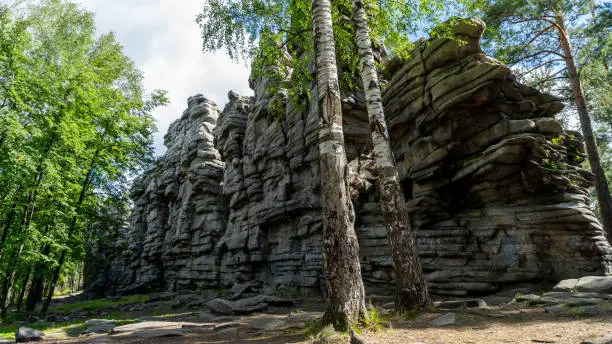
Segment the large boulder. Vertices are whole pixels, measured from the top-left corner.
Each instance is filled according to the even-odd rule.
[[[20,343],[31,342],[39,342],[44,340],[45,334],[44,332],[34,329],[26,327],[19,327],[15,333],[15,338],[16,342]]]

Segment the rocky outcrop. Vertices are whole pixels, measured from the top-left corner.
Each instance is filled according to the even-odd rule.
[[[111,261],[108,268],[99,270],[103,276],[86,288],[93,294],[105,294],[166,289],[193,289],[218,285],[219,260],[216,246],[225,229],[226,217],[226,207],[222,192],[222,185],[224,165],[214,144],[213,133],[219,113],[216,105],[199,94],[188,99],[188,107],[180,118],[172,124],[164,138],[167,151],[156,163],[154,167],[135,181],[131,193],[134,204],[131,215],[129,227],[118,233],[114,256],[109,254]]]
[[[410,210],[413,227],[418,234],[418,247],[430,287],[433,291],[457,294],[494,291],[502,283],[548,278],[556,280],[589,272],[598,273],[610,272],[612,251],[604,236],[601,226],[589,207],[588,190],[593,176],[579,165],[586,157],[579,133],[565,131],[553,117],[564,107],[558,100],[518,83],[509,68],[484,54],[478,44],[485,25],[477,19],[458,24],[455,31],[464,44],[458,45],[455,41],[438,39],[417,45],[411,60],[403,64],[383,93],[392,141]]]
[[[475,19],[456,25],[455,34],[464,42],[440,38],[418,43],[410,60],[397,62],[383,94],[390,134],[423,266],[432,292],[458,294],[491,292],[506,284],[530,281],[552,280],[610,272],[612,249],[604,238],[601,226],[590,209],[587,189],[593,176],[579,165],[586,158],[580,134],[565,131],[553,117],[563,108],[557,99],[517,83],[509,68],[482,53],[479,42],[485,24]],[[115,256],[105,278],[107,292],[161,289],[225,288],[246,281],[268,293],[309,295],[324,293],[322,267],[320,176],[318,160],[318,116],[314,106],[298,107],[281,92],[270,96],[270,80],[252,80],[255,97],[245,97],[229,92],[229,101],[222,113],[202,96],[191,97],[183,117],[172,125],[164,140],[169,150],[152,169],[137,181],[132,193],[134,204],[130,226],[116,243],[120,254]],[[363,97],[358,93],[343,94],[344,129],[364,281],[370,292],[392,292],[393,270],[370,157],[371,147]]]

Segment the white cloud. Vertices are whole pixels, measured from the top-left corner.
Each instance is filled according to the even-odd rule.
[[[248,86],[249,69],[243,64],[237,64],[230,61],[222,51],[215,54],[203,54],[201,50],[202,43],[199,28],[195,22],[195,17],[201,10],[201,0],[81,0],[84,7],[96,14],[96,24],[99,32],[115,31],[118,40],[124,45],[126,54],[134,59],[145,75],[144,84],[147,90],[162,89],[168,90],[171,104],[164,108],[156,109],[153,114],[157,120],[159,130],[155,138],[156,151],[160,155],[165,149],[163,145],[163,137],[170,123],[179,118],[186,106],[186,98],[197,93],[202,93],[222,108],[227,101],[227,91],[232,90],[240,94],[247,95],[252,93]]]

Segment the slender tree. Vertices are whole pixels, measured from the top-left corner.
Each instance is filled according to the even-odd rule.
[[[312,16],[316,57],[317,109],[320,117],[319,142],[322,193],[324,214],[323,221],[323,240],[324,270],[329,300],[328,306],[323,318],[324,323],[333,324],[336,329],[345,330],[366,316],[365,295],[361,274],[359,255],[359,246],[354,227],[354,212],[352,202],[347,190],[347,163],[344,142],[340,93],[336,63],[331,7],[329,0],[312,0]]]
[[[416,306],[425,305],[430,301],[420,262],[415,246],[408,216],[408,211],[404,197],[399,184],[399,176],[391,147],[389,134],[387,129],[375,62],[372,47],[367,18],[363,0],[353,0],[353,17],[356,33],[356,40],[360,59],[361,75],[365,94],[376,168],[380,192],[380,203],[387,231],[395,274],[396,290],[395,306],[397,311],[405,311]]]
[[[20,9],[19,13],[12,13],[8,6],[0,5],[0,252],[0,313],[5,316],[12,298],[21,303],[28,288],[27,309],[32,311],[46,289],[48,297],[43,308],[47,309],[57,285],[65,285],[63,280],[67,275],[73,279],[74,269],[83,258],[83,242],[88,222],[97,221],[96,210],[109,189],[117,193],[127,193],[125,174],[135,173],[152,161],[152,133],[155,127],[149,111],[167,101],[163,91],[155,91],[148,100],[143,91],[141,74],[112,34],[95,35],[93,14],[66,0],[46,0]]]

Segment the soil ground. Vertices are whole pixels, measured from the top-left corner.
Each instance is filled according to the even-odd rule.
[[[586,314],[578,308],[561,313],[548,313],[544,307],[512,302],[512,297],[493,297],[486,300],[489,306],[483,309],[472,308],[421,313],[412,317],[393,315],[391,310],[382,309],[382,329],[375,331],[366,331],[360,335],[368,343],[376,344],[457,343],[580,343],[584,340],[612,335],[612,299],[597,306],[597,311]],[[309,332],[313,332],[313,320],[321,315],[325,305],[319,298],[298,301],[295,306],[289,308],[271,307],[265,313],[246,316],[220,317],[207,320],[197,319],[198,310],[172,308],[170,300],[134,311],[121,311],[119,315],[114,307],[89,311],[89,319],[110,313],[123,319],[140,319],[146,317],[177,322],[185,322],[192,325],[182,329],[184,336],[161,338],[139,338],[128,335],[99,335],[83,334],[83,326],[53,333],[43,343],[116,343],[120,344],[137,343],[170,344],[192,343],[213,344],[221,343],[244,344],[269,343],[311,343]],[[252,322],[259,318],[286,320],[290,317],[288,325],[265,331],[253,328]],[[448,312],[453,312],[457,319],[455,324],[437,328],[431,324],[432,320]],[[213,331],[212,326],[228,322],[239,322],[239,326],[227,331]]]

